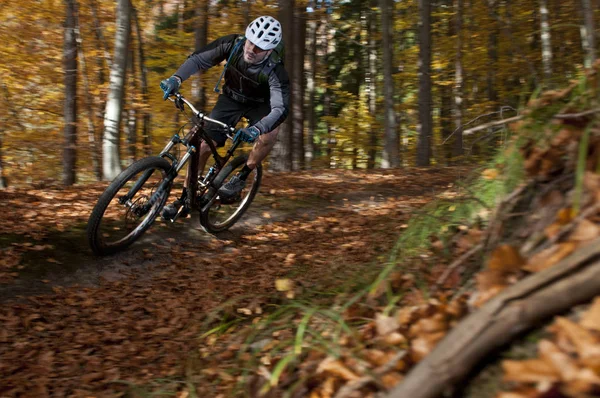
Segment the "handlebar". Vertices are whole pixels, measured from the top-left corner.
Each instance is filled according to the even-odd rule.
[[[233,134],[236,132],[236,129],[222,122],[211,118],[207,116],[203,113],[196,109],[192,103],[183,97],[179,92],[173,95],[176,98],[169,97],[169,100],[175,102],[180,101],[186,104],[194,114],[198,118],[202,121],[208,121],[216,124],[221,126],[228,131]]]

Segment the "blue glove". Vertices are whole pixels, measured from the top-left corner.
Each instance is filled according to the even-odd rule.
[[[181,85],[181,79],[175,76],[172,76],[168,78],[161,81],[160,86],[164,93],[163,100],[165,100],[170,96],[175,94],[178,92]]]
[[[245,142],[252,143],[261,135],[260,130],[254,126],[250,126],[250,127],[239,129],[236,133],[234,140],[240,139]]]

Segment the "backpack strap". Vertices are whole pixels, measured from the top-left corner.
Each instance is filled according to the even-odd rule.
[[[283,42],[279,42],[281,43],[274,49],[265,65],[261,71],[259,78],[259,83],[268,83],[269,76],[271,72],[275,69],[278,64],[283,64],[284,56],[284,49]]]
[[[222,73],[214,89],[215,92],[219,93],[221,91],[218,87],[222,79],[223,78],[227,68],[234,55],[241,46],[245,41],[245,36],[241,36],[237,38],[236,37],[236,42],[231,52],[225,65]]]

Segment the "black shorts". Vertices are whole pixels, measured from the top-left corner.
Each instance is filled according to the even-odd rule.
[[[217,101],[209,116],[210,117],[234,127],[244,116],[248,120],[250,125],[253,125],[259,121],[271,112],[270,102],[266,101],[265,103],[252,102],[242,103],[231,98],[224,94],[220,94]],[[220,147],[224,146],[227,138],[222,128],[214,123],[206,122],[204,128],[207,133],[217,144]]]

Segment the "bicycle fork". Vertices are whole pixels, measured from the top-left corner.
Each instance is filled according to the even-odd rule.
[[[131,210],[136,216],[141,217],[146,214],[162,196],[192,155],[196,150],[195,146],[191,145],[187,145],[187,150],[179,163],[174,156],[169,153],[170,149],[177,143],[183,142],[176,133],[158,156],[169,158],[172,162],[172,166],[167,175],[161,182],[155,191],[151,196],[147,203],[142,206],[137,207],[131,200],[139,190],[143,186],[153,173],[155,169],[151,169],[144,172],[132,187],[127,194],[119,198],[119,203]],[[179,211],[175,218],[179,215]]]

